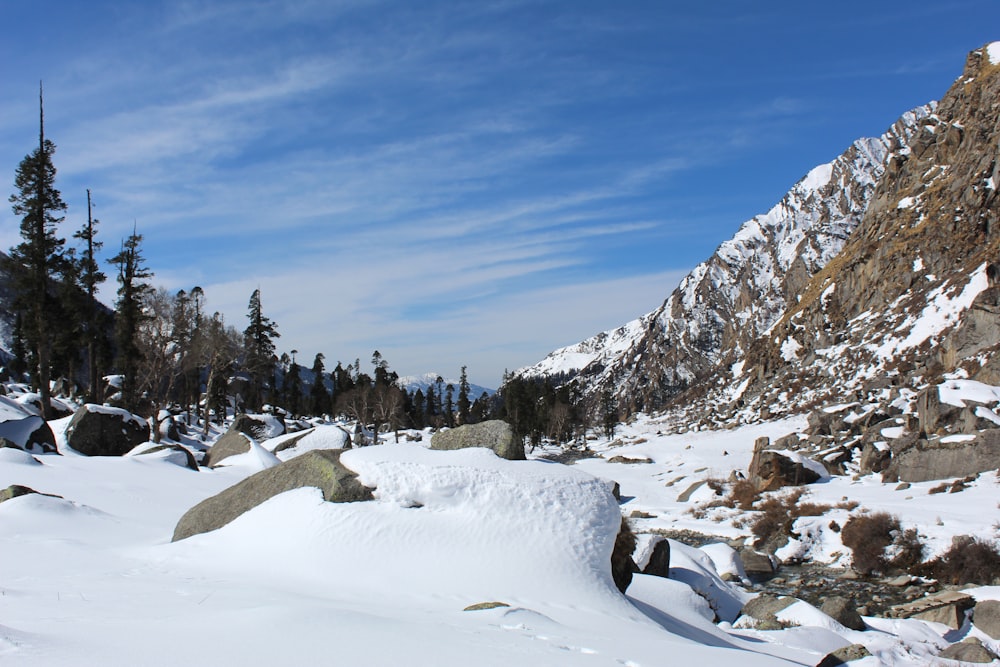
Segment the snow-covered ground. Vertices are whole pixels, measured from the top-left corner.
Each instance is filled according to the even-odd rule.
[[[345,452],[341,460],[376,490],[376,501],[339,505],[323,502],[317,489],[299,489],[275,497],[217,531],[170,543],[175,523],[188,508],[278,460],[271,452],[283,439],[269,440],[221,468],[191,471],[171,452],[127,457],[84,457],[67,448],[61,434],[68,420],[53,423],[62,455],[31,455],[14,449],[0,449],[0,490],[16,483],[59,497],[27,494],[0,504],[0,661],[4,665],[346,664],[385,665],[739,665],[816,664],[827,652],[852,643],[866,643],[875,655],[856,665],[923,664],[957,634],[924,622],[869,620],[875,628],[861,634],[841,627],[804,602],[789,608],[781,619],[802,626],[767,632],[734,627],[735,611],[752,593],[722,581],[717,572],[732,566],[732,549],[716,544],[698,550],[673,542],[672,580],[638,574],[624,597],[610,577],[609,560],[621,514],[639,510],[653,517],[632,520],[638,532],[683,528],[722,535],[740,535],[730,517],[694,516],[686,511],[712,493],[706,485],[682,503],[677,497],[695,481],[746,469],[755,437],[778,437],[804,425],[798,419],[724,432],[659,436],[655,420],[645,418],[619,428],[617,441],[595,440],[589,446],[602,455],[567,466],[540,460],[508,462],[485,450],[431,452],[420,443],[390,444]],[[871,479],[834,478],[811,488],[816,501],[851,499],[889,509],[940,542],[954,532],[994,534],[992,511],[969,517],[968,503],[995,508],[998,482],[988,474],[961,494],[928,496],[922,484],[900,493]],[[298,452],[342,442],[342,431],[326,425],[300,441]],[[623,498],[620,508],[608,491],[607,479],[619,481]],[[489,601],[507,605],[471,611],[465,607]],[[610,463],[615,454],[652,463]]]

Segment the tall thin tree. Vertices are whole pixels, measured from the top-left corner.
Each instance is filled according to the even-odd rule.
[[[20,295],[18,309],[25,314],[23,324],[26,337],[34,350],[36,366],[33,378],[40,394],[42,418],[49,419],[52,415],[50,396],[50,368],[55,324],[53,314],[54,298],[49,289],[50,282],[62,272],[64,239],[58,238],[55,233],[56,226],[65,218],[58,214],[67,208],[55,186],[56,170],[52,161],[55,145],[45,138],[43,90],[40,82],[39,89],[39,147],[24,158],[16,170],[15,185],[17,193],[10,196],[13,212],[21,218],[20,231],[23,241],[10,251]]]

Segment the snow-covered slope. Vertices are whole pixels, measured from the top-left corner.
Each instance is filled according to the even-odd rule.
[[[772,327],[818,271],[839,253],[847,239],[861,221],[890,154],[903,150],[921,120],[933,111],[930,105],[907,112],[882,137],[860,139],[834,161],[814,168],[769,211],[744,223],[732,239],[723,243],[710,258],[695,268],[657,310],[616,329],[554,352],[535,365],[517,371],[524,376],[576,372],[584,393],[591,395],[610,387],[629,411],[656,408],[703,377],[722,359],[739,356],[756,336]]]
[[[433,372],[429,372],[422,375],[416,376],[404,376],[399,378],[397,382],[398,386],[410,393],[414,393],[418,388],[426,394],[428,387],[435,386],[437,377],[442,377],[442,387],[447,387],[450,383],[454,388],[456,398],[460,383],[459,379],[450,379]],[[494,394],[497,390],[470,383],[470,400],[474,400],[485,393],[489,396]]]

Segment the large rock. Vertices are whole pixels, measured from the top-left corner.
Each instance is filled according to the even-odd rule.
[[[206,466],[211,467],[215,467],[219,465],[221,461],[228,457],[245,453],[249,451],[251,441],[249,436],[241,432],[230,429],[213,444],[206,454],[203,461]]]
[[[993,639],[1000,640],[1000,601],[994,600],[980,600],[975,606],[973,612],[973,623],[980,630],[988,635]]]
[[[90,404],[86,404],[75,413],[66,430],[67,443],[76,451],[89,456],[123,456],[140,444],[149,440],[149,426],[145,420],[122,409]]]
[[[667,578],[670,576],[670,545],[669,540],[664,538],[657,541],[653,547],[648,560],[641,573]]]
[[[20,449],[35,453],[52,453],[57,452],[55,437],[51,429],[45,420],[38,416],[28,416],[21,419],[11,419],[0,423],[0,437]]]
[[[942,651],[939,655],[940,658],[969,663],[973,663],[988,664],[997,659],[997,655],[984,646],[982,642],[978,638],[970,637],[961,642],[953,644]]]
[[[474,447],[480,447],[492,449],[498,456],[511,460],[525,460],[525,456],[523,440],[515,435],[510,425],[501,420],[491,420],[481,423],[465,425],[452,429],[438,431],[432,436],[431,449],[440,450],[453,450]]]
[[[818,663],[816,667],[836,667],[849,664],[851,662],[861,660],[872,655],[866,647],[860,644],[851,644],[840,648],[826,655],[823,660]]]
[[[786,486],[795,486],[813,483],[819,480],[821,476],[817,471],[781,452],[765,450],[754,455],[750,477],[756,485],[759,491],[773,491]]]
[[[962,627],[967,611],[975,606],[975,600],[969,595],[953,591],[943,591],[943,592],[928,596],[906,604],[894,606],[891,610],[891,616],[898,618],[913,618],[926,621],[941,623],[957,630]]]
[[[820,610],[844,626],[852,630],[863,631],[868,628],[858,611],[856,606],[850,599],[840,596],[833,595],[825,598],[820,608]]]
[[[214,496],[203,501],[186,512],[177,523],[172,539],[175,541],[220,528],[244,513],[274,496],[289,490],[304,487],[316,487],[320,489],[325,500],[332,502],[352,502],[372,499],[372,489],[361,484],[354,473],[339,462],[341,450],[314,450],[276,466],[259,472]]]
[[[631,582],[634,573],[638,572],[638,568],[632,558],[636,545],[636,539],[626,519],[622,517],[619,531],[616,537],[611,559],[612,576],[617,588],[624,594]]]
[[[756,620],[755,628],[762,630],[775,630],[783,627],[777,619],[777,614],[800,600],[790,596],[776,596],[764,593],[748,601],[743,607],[740,614]]]
[[[963,436],[952,436],[928,441],[921,439],[914,441],[907,446],[897,449],[897,444],[893,443],[892,461],[883,473],[883,481],[919,482],[939,479],[960,478],[1000,468],[1000,429],[990,429],[977,434],[973,437]]]

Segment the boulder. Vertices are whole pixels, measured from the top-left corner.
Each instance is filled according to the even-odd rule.
[[[510,425],[501,420],[492,420],[479,423],[465,425],[455,428],[438,431],[431,438],[431,449],[438,450],[453,450],[474,447],[480,447],[492,449],[498,456],[511,460],[525,460],[525,456],[523,440],[515,435]]]
[[[619,531],[616,538],[611,557],[611,565],[612,575],[617,588],[624,594],[632,579],[633,574],[639,570],[631,558],[636,546],[636,539],[626,519],[622,517]]]
[[[655,543],[649,556],[648,561],[642,571],[642,573],[661,577],[665,578],[669,578],[670,560],[670,544],[668,539],[661,539]]]
[[[228,457],[245,453],[249,451],[251,441],[250,437],[244,433],[230,429],[213,444],[204,457],[204,464],[209,467],[215,467],[219,465],[221,461]]]
[[[939,655],[940,658],[970,663],[980,663],[987,664],[992,662],[997,659],[997,655],[984,646],[982,642],[978,638],[970,637],[961,642],[953,644],[942,651]]]
[[[891,609],[891,616],[897,618],[913,618],[926,621],[941,623],[957,630],[963,625],[967,611],[975,606],[975,600],[969,595],[953,591],[944,591],[901,605],[897,605]]]
[[[796,461],[782,452],[766,450],[754,455],[754,461],[756,468],[750,471],[750,477],[755,483],[759,491],[773,491],[786,486],[795,486],[813,483],[821,478],[820,474],[800,461]]]
[[[762,630],[774,630],[783,628],[776,616],[779,612],[799,601],[798,599],[790,596],[776,596],[769,594],[761,594],[748,601],[741,610],[740,615],[750,617],[756,621],[755,628]]]
[[[866,625],[852,600],[841,596],[830,596],[825,598],[820,608],[821,611],[835,620],[842,625],[852,630],[863,631],[867,629]]]
[[[35,494],[56,498],[62,498],[61,496],[50,494],[43,494],[29,487],[15,484],[10,486],[5,489],[0,490],[0,503],[10,500],[14,498],[26,495]]]
[[[13,419],[0,422],[0,437],[15,447],[32,453],[58,453],[54,434],[46,421],[38,416],[27,416],[21,419]]]
[[[143,456],[165,451],[176,452],[180,454],[184,457],[186,467],[197,472],[200,468],[194,455],[189,449],[177,444],[160,444],[136,453],[135,456]]]
[[[994,600],[982,600],[976,603],[973,612],[973,623],[980,630],[988,635],[993,639],[1000,640],[1000,601]]]
[[[960,478],[1000,468],[1000,429],[989,429],[967,439],[963,436],[954,436],[930,440],[917,439],[897,449],[897,443],[893,444],[892,460],[883,473],[883,481],[918,482],[941,479]]]
[[[851,644],[840,648],[826,655],[817,665],[817,667],[836,667],[869,657],[873,654],[863,645],[859,644]]]
[[[811,435],[829,435],[831,436],[844,429],[843,415],[837,412],[827,412],[821,410],[812,412],[808,415],[807,420],[808,426],[806,432]]]
[[[771,577],[775,572],[775,566],[773,560],[769,555],[758,552],[748,547],[744,547],[739,550],[739,555],[745,571],[748,577],[752,579],[765,579]]]
[[[172,541],[177,541],[191,536],[218,529],[272,497],[289,490],[304,487],[318,487],[327,502],[352,502],[372,500],[372,490],[358,482],[356,474],[344,466],[339,461],[341,450],[314,450],[276,466],[257,473],[194,506],[182,516],[175,528]]]
[[[88,456],[123,456],[140,444],[149,440],[149,426],[145,420],[122,409],[90,404],[86,404],[75,413],[66,430],[66,441],[75,451]]]
[[[917,396],[916,403],[918,420],[920,431],[925,434],[930,435],[935,433],[946,425],[953,424],[959,417],[962,408],[940,402],[939,386],[935,385],[923,389]]]

